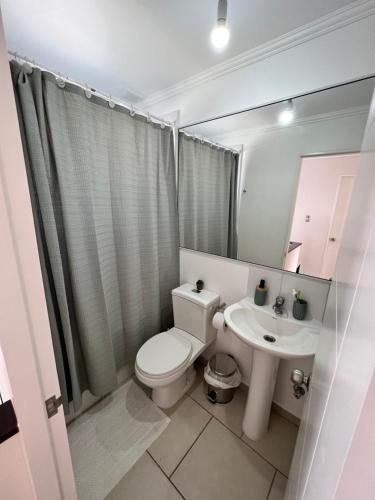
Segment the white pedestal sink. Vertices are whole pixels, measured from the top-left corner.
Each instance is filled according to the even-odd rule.
[[[252,299],[246,298],[228,307],[223,314],[228,326],[240,339],[254,348],[252,370],[249,390],[243,424],[243,431],[251,440],[259,440],[264,436],[268,428],[271,407],[280,359],[285,359],[309,357],[315,354],[321,324],[317,321],[298,321],[285,315],[277,317],[270,306],[259,307],[255,305]]]

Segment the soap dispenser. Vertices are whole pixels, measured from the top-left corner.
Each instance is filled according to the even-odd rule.
[[[265,280],[261,278],[259,285],[256,286],[254,297],[254,303],[259,306],[263,306],[265,304],[267,296],[268,289],[269,288],[265,286]]]

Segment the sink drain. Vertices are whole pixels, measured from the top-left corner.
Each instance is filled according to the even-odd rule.
[[[276,338],[270,335],[265,335],[263,336],[264,340],[266,340],[267,342],[274,343],[276,340]]]

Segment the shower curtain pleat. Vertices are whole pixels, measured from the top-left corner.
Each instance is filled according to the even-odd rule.
[[[239,169],[239,154],[233,154],[230,182],[229,216],[228,217],[228,240],[227,257],[237,259],[238,248],[237,225],[238,197]]]
[[[179,132],[179,220],[180,236],[180,246],[191,249],[231,258],[237,258],[237,193],[238,171],[238,155],[227,149],[221,148]]]
[[[179,283],[178,224],[172,130],[152,123],[139,116],[132,117],[124,108],[111,109],[104,101],[94,96],[88,99],[81,88],[68,84],[60,89],[53,75],[34,69],[30,76],[18,63],[12,62],[11,66],[27,169],[42,271],[58,374],[65,411],[69,411],[69,400],[73,401],[74,411],[80,408],[82,392],[87,389],[96,396],[103,396],[116,387],[118,369],[133,361],[139,346],[151,336],[170,326],[173,322],[170,290]]]

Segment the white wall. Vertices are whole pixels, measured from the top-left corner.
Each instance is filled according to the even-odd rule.
[[[355,498],[362,500],[373,500],[375,489],[374,461],[375,439],[374,425],[375,419],[375,377],[373,376],[359,420],[350,447],[336,492],[335,500],[352,500]]]
[[[338,23],[336,29],[317,37],[306,31],[306,41],[281,51],[273,50],[256,62],[242,66],[240,65],[224,74],[199,84],[199,77],[195,86],[180,86],[181,92],[149,106],[149,110],[158,115],[179,110],[181,126],[215,117],[308,92],[375,73],[374,47],[375,43],[375,14],[354,22]]]
[[[297,190],[302,156],[359,151],[366,123],[368,110],[359,109],[339,115],[326,115],[314,117],[291,126],[248,131],[244,130],[229,134],[213,137],[216,141],[227,145],[244,144],[243,162],[243,186],[247,193],[241,193],[238,227],[238,259],[275,267],[282,269],[289,236]],[[311,275],[319,276],[318,272]]]
[[[299,262],[301,266],[300,273],[327,278],[331,278],[333,273],[326,276],[321,273],[333,215],[336,205],[336,201],[341,177],[345,175],[355,177],[359,162],[359,154],[349,155],[340,155],[309,157],[302,160],[296,200],[290,236],[290,240],[302,243]],[[335,246],[340,244],[340,234],[334,234],[337,240]],[[305,216],[310,215],[310,220],[306,223]],[[342,215],[342,221],[346,215],[346,210]]]
[[[276,296],[280,294],[286,298],[286,306],[291,314],[292,300],[291,289],[300,288],[309,303],[308,319],[314,318],[321,321],[324,313],[329,286],[328,282],[312,278],[297,275],[233,260],[185,249],[180,249],[180,283],[187,282],[195,283],[199,278],[203,280],[206,288],[214,291],[220,294],[220,300],[228,305],[238,301],[246,296],[253,297],[255,288],[260,279],[264,278],[270,289],[268,296],[267,303],[273,303]],[[290,374],[292,369],[297,367],[303,369],[308,375],[312,369],[312,359],[302,359],[290,361],[281,361],[275,393],[274,400],[277,404],[296,416],[301,417],[304,399],[296,400],[292,393],[292,385],[290,381]],[[249,384],[252,360],[252,348],[241,341],[228,329],[218,332],[218,337],[215,344],[204,355],[209,358],[213,353],[223,351],[232,354],[238,362],[245,383]]]
[[[329,293],[323,328],[317,352],[311,388],[297,442],[296,450],[291,469],[286,498],[292,500],[308,500],[341,498],[340,482],[344,480],[343,474],[348,474],[345,462],[356,439],[355,434],[370,389],[374,372],[375,348],[375,279],[375,170],[375,102],[373,102],[354,190],[337,263],[335,276]],[[374,489],[352,470],[351,479],[356,481],[351,487],[355,498],[365,499],[374,497]],[[357,456],[357,471],[367,467],[368,455]],[[373,441],[373,427],[367,439]],[[371,460],[373,464],[374,449],[371,449]]]

